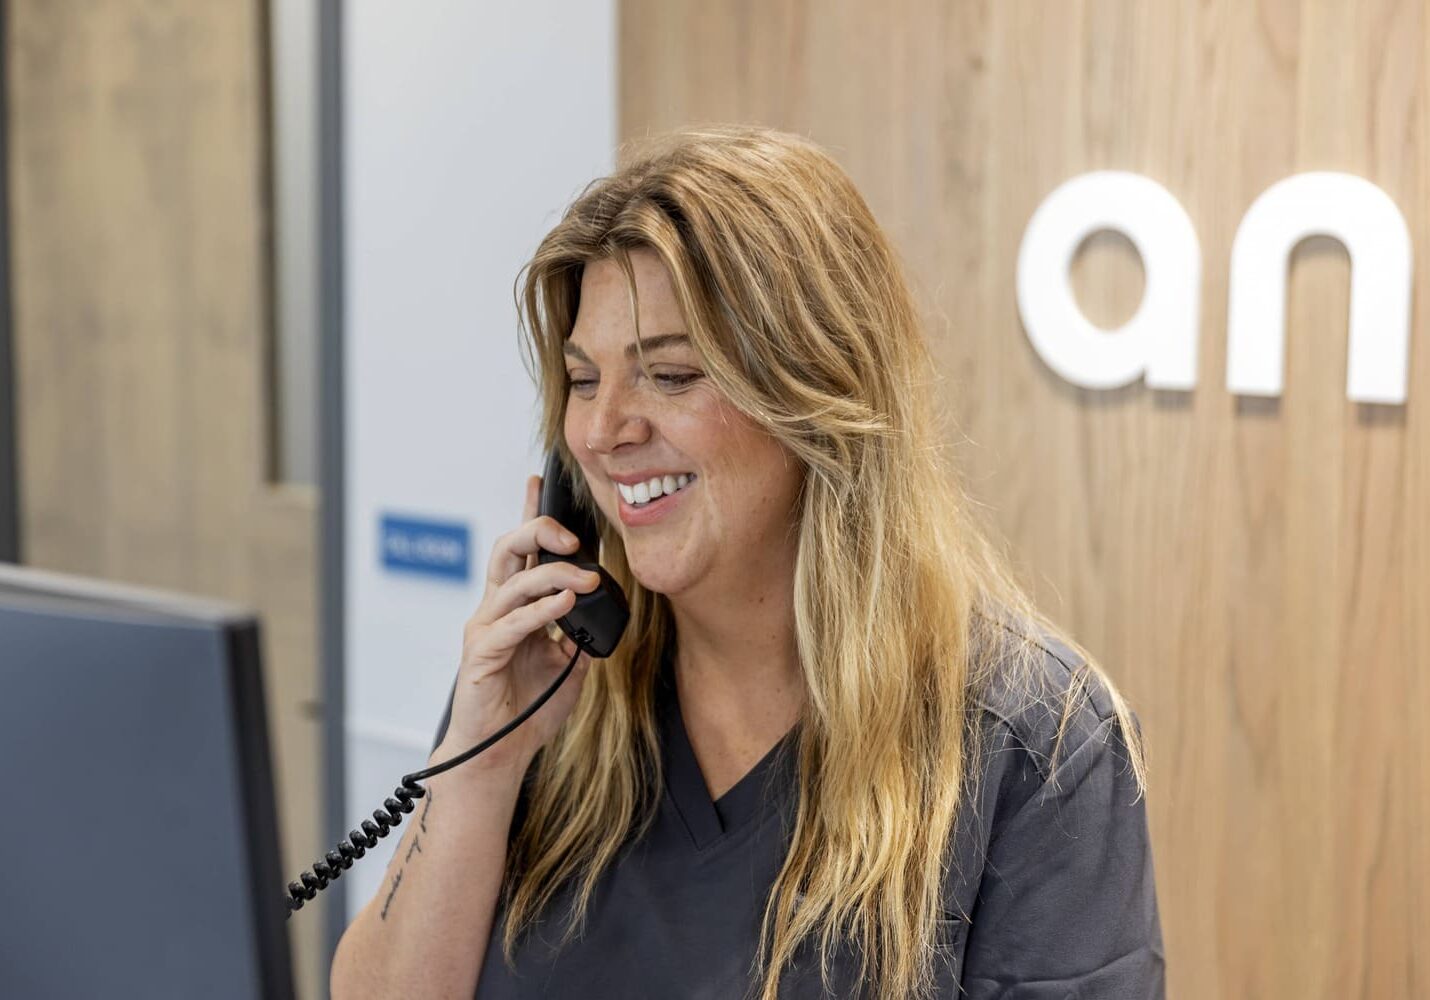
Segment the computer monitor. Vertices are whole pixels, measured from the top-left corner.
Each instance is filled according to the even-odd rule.
[[[67,1000],[79,997],[290,1000],[293,990],[256,618],[241,608],[187,596],[0,564],[0,785],[5,802],[0,828],[0,997]]]

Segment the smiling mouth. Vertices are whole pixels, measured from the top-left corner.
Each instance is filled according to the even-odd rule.
[[[697,480],[698,476],[693,473],[683,473],[677,476],[667,476],[663,479],[657,478],[630,486],[616,481],[617,491],[626,504],[633,509],[643,509],[662,498],[682,491],[691,483]]]

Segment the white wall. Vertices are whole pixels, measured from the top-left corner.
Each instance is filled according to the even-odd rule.
[[[541,471],[535,435],[535,391],[518,355],[512,285],[520,265],[586,182],[612,169],[615,143],[615,0],[391,3],[380,0],[355,0],[347,5],[344,29],[344,216],[346,492],[346,830],[355,827],[389,796],[403,774],[422,768],[456,670],[463,623],[477,607],[490,544],[520,520],[526,475]],[[470,577],[463,583],[382,570],[377,527],[384,512],[466,523],[471,537]],[[403,827],[342,878],[350,915],[376,893]]]

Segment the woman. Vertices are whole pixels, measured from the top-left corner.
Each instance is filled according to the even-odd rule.
[[[714,127],[663,136],[582,193],[528,263],[519,303],[541,391],[545,445],[558,448],[602,526],[602,563],[629,595],[632,620],[615,655],[595,665],[585,662],[533,718],[483,755],[432,780],[380,890],[344,935],[333,964],[333,995],[528,997],[1161,997],[1162,950],[1143,798],[1143,759],[1132,713],[1090,658],[1034,609],[973,517],[946,450],[932,361],[894,251],[846,174],[811,141],[759,127]],[[597,581],[568,563],[536,564],[537,546],[565,554],[577,547],[551,518],[536,518],[537,477],[530,479],[523,524],[494,543],[484,598],[466,628],[463,656],[432,764],[467,750],[533,700],[577,651],[544,630]]]

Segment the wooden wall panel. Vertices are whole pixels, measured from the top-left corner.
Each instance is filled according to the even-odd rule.
[[[1383,0],[1353,5],[1316,0],[1048,2],[1041,0],[711,3],[624,0],[619,11],[621,138],[702,121],[750,120],[806,133],[835,151],[899,246],[920,296],[953,402],[971,488],[988,504],[1043,605],[1100,657],[1134,703],[1149,736],[1152,770],[1150,802],[1172,997],[1413,999],[1430,995],[1430,658],[1430,349],[1424,316],[1430,290],[1426,142],[1430,130],[1424,5]],[[1138,171],[1168,187],[1192,216],[1204,253],[1198,388],[1189,394],[1132,386],[1098,393],[1064,383],[1032,351],[1016,314],[1013,265],[1024,227],[1037,204],[1063,179],[1102,167]],[[1227,266],[1234,230],[1251,201],[1275,180],[1306,169],[1345,170],[1376,182],[1400,205],[1416,247],[1409,405],[1360,405],[1345,400],[1348,258],[1336,242],[1311,238],[1299,246],[1290,269],[1286,392],[1276,401],[1235,397],[1225,390]],[[1088,316],[1110,327],[1136,308],[1142,271],[1124,239],[1091,239],[1074,266],[1074,283]]]
[[[269,717],[279,799],[285,879],[322,854],[317,662],[317,496],[312,489],[270,484],[267,363],[269,304],[265,4],[261,2],[189,3],[154,0],[9,0],[5,63],[8,79],[12,266],[23,547],[27,561],[37,566],[216,595],[248,604],[262,615]],[[326,995],[322,932],[316,914],[291,926],[300,996]]]

